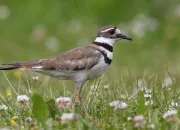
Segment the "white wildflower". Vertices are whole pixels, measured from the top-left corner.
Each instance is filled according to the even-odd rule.
[[[145,100],[145,104],[143,105],[148,106],[149,106],[153,104],[153,100],[151,99],[152,97],[152,93],[151,95],[152,91],[151,89],[146,89],[145,92],[144,96]]]
[[[5,105],[4,104],[0,105],[0,110],[7,110],[9,108]]]
[[[93,90],[98,88],[98,85],[91,85],[90,89]]]
[[[177,113],[178,113],[176,109],[172,109],[170,110],[169,110],[165,113],[163,114],[163,118],[168,121],[175,121],[177,118]]]
[[[125,102],[119,101],[114,101],[108,104],[110,105],[110,106],[114,108],[114,110],[120,109],[124,109],[128,107],[128,106]]]
[[[139,79],[137,82],[138,88],[142,91],[147,89],[147,85],[145,80],[143,79]]]
[[[61,117],[61,123],[68,123],[73,120],[76,120],[77,118],[76,114],[74,113],[63,113]]]
[[[25,120],[28,124],[29,123],[33,122],[33,119],[30,117],[26,117],[28,118],[25,118]]]
[[[104,85],[104,89],[109,89],[110,85],[108,84],[106,85]]]
[[[177,102],[172,101],[171,104],[171,106],[176,108],[180,106],[179,105]]]
[[[0,20],[4,20],[8,18],[10,15],[10,9],[5,5],[0,5]]]
[[[20,95],[18,96],[17,97],[17,102],[22,104],[29,103],[29,97],[26,95]]]
[[[145,95],[144,93],[144,98],[151,98],[153,96],[150,94],[146,93]]]
[[[143,115],[138,115],[134,117],[133,120],[135,124],[134,127],[139,128],[144,128],[144,127],[146,123],[146,121]]]
[[[180,17],[180,4],[179,4],[175,7],[174,12],[174,14],[178,17]]]
[[[129,121],[132,121],[134,119],[131,117],[127,117],[128,122]]]
[[[171,77],[166,77],[162,83],[162,88],[166,88],[170,87],[173,83],[173,81]]]
[[[47,38],[45,42],[45,44],[48,50],[49,49],[53,51],[58,51],[59,49],[59,43],[60,43],[58,39],[54,36],[51,36]]]
[[[155,125],[154,124],[150,124],[148,128],[153,129],[155,129]]]
[[[40,79],[39,78],[38,76],[33,76],[32,79],[36,81]]]
[[[153,105],[154,101],[153,103],[153,100],[149,100],[145,101],[145,106],[148,106]]]
[[[137,122],[145,120],[144,116],[142,115],[138,115],[134,117],[133,120],[133,121]]]
[[[145,93],[150,94],[152,93],[152,89],[147,89],[146,88]]]
[[[67,109],[71,107],[71,98],[67,97],[60,97],[56,99],[56,103],[58,107],[58,108],[63,110]]]

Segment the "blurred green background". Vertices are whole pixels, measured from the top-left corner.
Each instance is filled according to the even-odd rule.
[[[180,4],[179,0],[134,0],[130,1],[126,0],[73,0],[75,1],[67,0],[0,0],[0,63],[7,63],[17,61],[25,61],[50,57],[58,55],[63,52],[78,46],[86,45],[92,43],[96,36],[99,28],[106,25],[116,25],[125,34],[133,38],[132,42],[121,40],[115,46],[115,52],[112,64],[105,76],[113,79],[118,77],[120,75],[127,75],[140,76],[145,73],[143,72],[164,74],[167,66],[171,72],[176,74],[179,73],[180,57],[179,59],[180,51]],[[7,74],[12,75],[12,72],[7,72]]]

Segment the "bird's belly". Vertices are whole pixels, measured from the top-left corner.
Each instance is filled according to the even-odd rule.
[[[95,66],[89,70],[72,71],[63,71],[65,72],[61,71],[46,70],[40,71],[35,71],[52,77],[62,80],[73,80],[77,81],[82,79],[86,79],[86,80],[98,77],[102,75],[106,70],[108,66],[109,65],[105,65],[103,66]]]
[[[74,78],[77,82],[77,80],[86,79],[86,80],[98,77],[102,75],[106,70],[108,68],[109,64],[105,63],[104,56],[102,56],[97,64],[91,68],[92,69],[78,71],[75,75],[75,78]]]
[[[98,63],[98,64],[91,68],[91,69],[88,74],[88,78],[90,79],[101,76],[106,70],[107,69],[109,65],[105,63],[104,58],[103,56]]]
[[[61,80],[69,80],[74,78],[74,72],[73,72],[68,71],[70,72],[66,71],[50,70],[40,70],[42,71],[39,70],[37,71],[36,72],[50,76]]]
[[[91,69],[93,70],[89,71],[88,78],[90,79],[98,77],[102,75],[106,70],[108,66],[109,65],[104,65],[106,66],[96,67]]]

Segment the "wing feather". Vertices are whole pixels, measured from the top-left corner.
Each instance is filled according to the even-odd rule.
[[[42,69],[47,70],[62,70],[75,71],[85,69],[89,69],[93,67],[93,66],[97,64],[101,56],[101,52],[99,52],[95,46],[89,45],[90,46],[81,47],[73,49],[58,56],[54,58],[52,58],[45,60],[42,64]]]

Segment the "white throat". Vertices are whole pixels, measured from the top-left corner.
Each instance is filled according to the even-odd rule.
[[[110,44],[108,45],[113,46],[116,40],[114,39],[107,38],[103,37],[97,37],[95,40],[95,42],[103,43]]]

